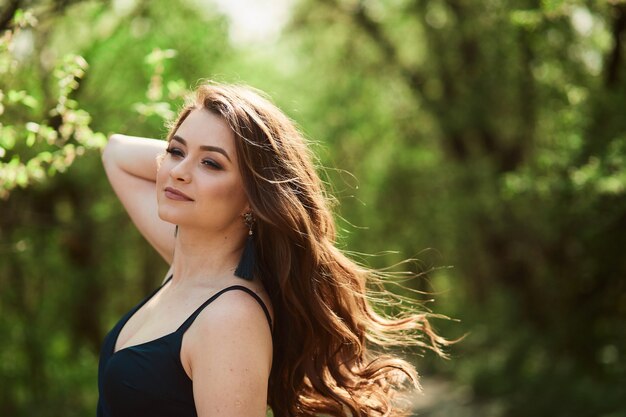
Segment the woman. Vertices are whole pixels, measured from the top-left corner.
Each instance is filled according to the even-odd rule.
[[[412,365],[394,355],[372,354],[371,346],[414,345],[430,348],[441,354],[440,346],[446,343],[431,331],[425,315],[406,311],[396,318],[381,317],[370,307],[365,281],[377,275],[353,263],[335,247],[335,229],[329,205],[306,142],[290,120],[258,92],[245,87],[207,83],[199,87],[171,128],[166,142],[113,134],[103,154],[103,164],[113,188],[139,230],[171,266],[161,287],[122,318],[106,338],[100,357],[98,416],[264,416],[268,404],[276,417],[324,414],[335,416],[401,415],[403,410],[394,397],[407,384],[417,387],[417,376]]]

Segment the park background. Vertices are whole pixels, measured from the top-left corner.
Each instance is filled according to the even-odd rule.
[[[265,90],[301,128],[320,157],[320,171],[339,203],[335,210],[341,231],[338,245],[369,265],[382,269],[408,258],[417,260],[396,267],[418,274],[405,286],[426,292],[416,298],[433,312],[453,319],[432,319],[437,332],[451,339],[466,337],[448,349],[450,360],[441,359],[431,352],[409,352],[421,375],[424,394],[415,398],[416,415],[435,417],[626,417],[626,5],[623,1],[531,0],[277,0],[273,1],[181,0],[52,1],[4,0],[0,3],[0,398],[0,415],[10,417],[85,416],[95,414],[97,358],[103,336],[121,315],[161,282],[167,266],[135,230],[105,179],[99,152],[111,132],[164,138],[166,121],[179,109],[182,94],[203,79],[243,83]]]

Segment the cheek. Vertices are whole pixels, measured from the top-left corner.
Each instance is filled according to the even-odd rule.
[[[206,184],[203,191],[207,197],[207,204],[215,205],[216,202],[224,206],[225,209],[239,211],[241,210],[241,206],[244,205],[247,200],[242,185],[239,181],[228,180],[224,181],[217,181],[211,184]]]
[[[235,184],[231,181],[216,181],[211,184],[207,184],[204,188],[205,195],[209,196],[213,199],[227,203],[237,198],[238,193]]]

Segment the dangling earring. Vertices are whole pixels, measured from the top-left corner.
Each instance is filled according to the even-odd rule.
[[[174,237],[177,237],[178,233],[178,224],[177,226],[176,224],[175,229]]]
[[[255,219],[252,212],[243,213],[244,222],[249,229],[248,234],[242,255],[234,274],[239,277],[248,280],[252,280],[253,278],[255,259],[255,252],[253,234],[253,226]]]

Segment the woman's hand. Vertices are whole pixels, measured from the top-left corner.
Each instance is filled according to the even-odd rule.
[[[102,156],[103,165],[108,178],[116,194],[128,213],[131,219],[140,232],[168,263],[171,264],[174,250],[174,232],[175,226],[160,219],[158,213],[156,190],[156,176],[158,168],[157,158],[161,157],[164,153],[167,143],[162,140],[152,139],[113,134],[104,149]]]

